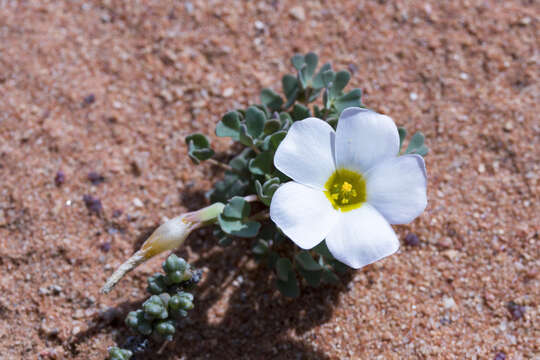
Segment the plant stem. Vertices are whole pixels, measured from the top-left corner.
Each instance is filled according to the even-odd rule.
[[[206,160],[208,161],[208,162],[221,168],[227,171],[235,172],[233,171],[235,171],[230,165],[226,164],[223,163],[212,158]]]
[[[250,147],[256,154],[260,154],[261,152],[255,145],[251,145]]]

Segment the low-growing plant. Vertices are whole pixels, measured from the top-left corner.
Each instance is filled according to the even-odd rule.
[[[207,195],[211,205],[200,210],[178,216],[160,226],[134,255],[111,276],[103,288],[104,293],[110,291],[123,275],[141,263],[162,252],[178,248],[192,231],[200,227],[211,226],[217,243],[225,248],[238,239],[251,239],[251,254],[259,262],[275,271],[275,285],[284,296],[293,298],[299,296],[302,285],[315,287],[339,283],[339,275],[351,268],[359,268],[393,253],[399,248],[399,242],[390,225],[410,222],[422,212],[426,205],[426,172],[423,158],[428,152],[422,133],[414,133],[405,150],[401,150],[407,133],[404,128],[397,128],[392,119],[365,108],[361,101],[362,93],[360,89],[345,90],[352,76],[347,70],[334,71],[329,62],[318,68],[319,59],[315,53],[294,56],[291,61],[296,73],[282,76],[282,95],[267,87],[260,92],[260,103],[227,112],[216,125],[215,136],[231,139],[233,153],[229,153],[225,162],[218,161],[207,136],[198,132],[185,138],[189,158],[196,164],[208,162],[225,170],[223,178],[217,181]],[[174,319],[193,307],[193,297],[183,290],[184,283],[191,281],[189,268],[186,263],[171,255],[164,264],[165,275],[155,275],[149,279],[149,291],[153,294],[139,310],[130,313],[126,321],[129,327],[144,335],[166,340],[171,339],[175,329]],[[121,350],[113,348],[110,353],[121,359]]]

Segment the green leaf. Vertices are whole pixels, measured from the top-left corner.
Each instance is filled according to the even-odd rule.
[[[249,183],[238,175],[234,173],[226,172],[223,180],[220,181],[215,184],[213,189],[211,189],[208,193],[211,202],[227,202],[231,197],[236,196],[244,196],[248,187]]]
[[[229,165],[238,173],[245,177],[249,177],[249,171],[248,166],[252,150],[248,148],[246,148],[238,155],[229,162]]]
[[[287,134],[287,132],[285,131],[281,131],[274,133],[269,139],[269,150],[271,150],[275,152],[280,144]]]
[[[221,214],[218,217],[218,222],[222,230],[226,233],[230,235],[239,237],[248,238],[254,237],[258,234],[261,224],[255,221],[242,222],[241,220],[229,218]]]
[[[425,136],[420,132],[418,132],[413,135],[405,152],[405,154],[418,154],[422,156],[426,156],[428,152],[428,148],[424,145]]]
[[[307,118],[311,116],[310,112],[308,108],[300,104],[295,104],[292,109],[290,113],[291,116],[294,121],[302,120]]]
[[[291,59],[292,64],[297,71],[300,71],[303,67],[305,65],[305,61],[304,56],[300,54],[295,54]]]
[[[351,76],[349,72],[347,71],[340,71],[336,73],[330,89],[330,96],[331,98],[335,98],[339,97],[342,93],[343,89],[345,88],[349,81]]]
[[[245,120],[247,129],[247,133],[254,139],[258,138],[263,132],[265,120],[266,120],[264,113],[256,107],[250,106],[246,112],[246,116]]]
[[[282,125],[281,121],[278,119],[271,119],[267,121],[266,122],[264,126],[264,134],[267,135],[274,133],[280,129]]]
[[[361,99],[362,93],[360,89],[354,89],[346,94],[336,99],[334,103],[335,107],[340,115],[343,110],[349,107],[362,107]]]
[[[289,275],[293,268],[290,260],[286,258],[282,257],[277,260],[276,265],[276,273],[279,280],[283,281],[287,281],[289,277]]]
[[[261,91],[261,103],[267,107],[270,111],[279,111],[281,108],[283,104],[283,100],[277,93],[270,89],[266,88]]]
[[[279,186],[280,182],[280,178],[275,177],[268,180],[262,185],[259,180],[255,180],[256,191],[260,201],[264,203],[265,205],[269,206],[271,202],[273,195]]]
[[[312,84],[313,88],[316,89],[321,89],[327,87],[330,82],[333,81],[333,73],[331,70],[331,66],[329,63],[325,63],[320,69],[313,79]],[[329,75],[323,75],[327,72],[328,72],[332,74],[332,78],[330,81],[326,82],[324,77]]]
[[[246,124],[241,124],[240,129],[239,136],[239,140],[243,145],[247,146],[251,146],[254,144],[252,136],[250,135],[247,127]]]
[[[320,284],[322,276],[323,271],[319,270],[320,271],[307,271],[301,268],[297,268],[298,272],[306,281],[310,286],[314,287],[318,287]]]
[[[290,270],[287,277],[287,281],[283,281],[277,278],[276,285],[279,291],[285,296],[291,298],[295,298],[299,296],[300,292],[297,279],[294,271]]]
[[[250,215],[251,208],[250,204],[245,199],[241,197],[236,196],[229,200],[229,201],[223,210],[223,215],[229,218],[234,219],[242,219]]]
[[[299,85],[298,80],[295,76],[288,74],[284,76],[283,76],[282,80],[283,94],[284,92],[286,99],[287,97],[287,102],[283,108],[287,108],[294,103],[298,94],[299,89]]]
[[[407,132],[405,128],[401,127],[398,128],[399,137],[399,141],[400,141],[399,145],[399,149],[401,149],[403,143],[405,138],[406,138]]]
[[[285,112],[283,112],[279,114],[279,115],[281,123],[281,128],[284,130],[288,129],[292,123],[293,122],[292,118],[289,113]]]
[[[309,271],[318,271],[322,269],[321,265],[320,265],[316,262],[308,251],[302,251],[297,254],[296,253],[295,259],[296,261],[304,270]]]
[[[233,239],[227,236],[223,236],[218,240],[218,244],[223,247],[226,247],[232,244],[233,240]]]
[[[230,137],[235,140],[239,140],[240,132],[240,120],[239,115],[236,111],[232,111],[225,114],[221,120],[217,124],[215,132],[218,137]]]
[[[332,284],[339,284],[339,279],[336,274],[331,271],[327,269],[324,269],[322,272],[322,280],[327,283]]]
[[[268,254],[269,250],[268,244],[265,240],[259,239],[258,239],[255,245],[252,249],[253,253],[259,256],[263,256],[267,254]]]
[[[306,65],[304,73],[307,80],[311,80],[316,69],[318,64],[318,57],[315,53],[311,52],[310,52],[304,56],[304,60]]]
[[[312,249],[314,251],[320,255],[328,259],[334,259],[333,255],[330,252],[326,244],[326,242],[327,241],[323,240],[316,246]]]
[[[269,151],[265,151],[258,154],[254,159],[250,160],[249,164],[249,168],[250,172],[256,175],[262,175],[271,173],[273,169],[273,153]]]
[[[210,147],[210,143],[208,139],[205,135],[198,133],[187,136],[185,140],[188,147],[188,155],[195,164],[198,164],[202,161],[206,160],[210,158],[214,155],[214,151]]]
[[[333,259],[335,260],[330,260],[330,264],[333,268],[338,274],[343,274],[349,270],[349,267],[346,265],[337,260]]]

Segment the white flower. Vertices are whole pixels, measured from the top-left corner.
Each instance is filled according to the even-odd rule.
[[[348,108],[341,113],[336,132],[325,121],[315,118],[310,118],[294,123],[277,150],[274,161],[276,168],[294,180],[281,185],[273,196],[270,209],[271,219],[301,248],[309,250],[325,239],[329,250],[336,259],[354,268],[359,268],[396,252],[399,247],[399,242],[390,224],[401,224],[408,223],[421,214],[427,205],[426,187],[427,181],[424,159],[418,155],[399,155],[399,136],[396,126],[391,118],[366,109]]]

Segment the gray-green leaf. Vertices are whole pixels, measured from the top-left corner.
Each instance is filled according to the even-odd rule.
[[[222,119],[218,123],[215,132],[218,137],[230,137],[235,140],[239,140],[240,133],[240,122],[239,115],[236,111],[232,111],[225,114]]]

